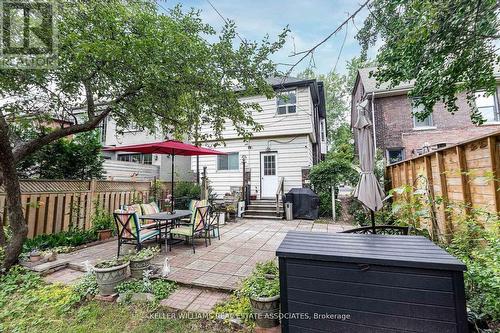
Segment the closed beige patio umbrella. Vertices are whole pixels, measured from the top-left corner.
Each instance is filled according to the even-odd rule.
[[[358,106],[358,118],[354,126],[354,131],[357,131],[358,145],[358,150],[361,172],[359,181],[354,192],[354,197],[356,198],[368,208],[371,210],[371,216],[373,231],[375,234],[375,221],[374,212],[380,210],[383,206],[383,198],[386,196],[374,173],[375,153],[374,141],[372,134],[372,124],[369,118],[367,117],[365,108]]]

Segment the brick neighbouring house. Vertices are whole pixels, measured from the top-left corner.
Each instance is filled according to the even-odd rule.
[[[383,151],[385,160],[388,164],[419,155],[428,151],[463,141],[468,139],[500,130],[500,107],[498,97],[500,93],[500,73],[496,73],[497,89],[495,96],[485,97],[480,97],[477,101],[479,109],[488,120],[485,124],[478,126],[471,123],[470,116],[470,109],[463,94],[458,96],[457,104],[460,110],[453,115],[447,111],[443,103],[439,103],[435,105],[432,115],[423,121],[418,121],[412,116],[412,111],[418,111],[412,107],[411,101],[407,94],[412,87],[412,83],[405,83],[389,89],[387,84],[382,84],[377,87],[375,78],[371,77],[369,73],[377,69],[375,67],[359,69],[351,98],[351,126],[355,123],[357,116],[356,105],[361,101],[368,100],[367,109],[370,113],[374,107],[375,129],[375,137],[377,148]],[[355,137],[355,143],[357,146],[357,138]]]

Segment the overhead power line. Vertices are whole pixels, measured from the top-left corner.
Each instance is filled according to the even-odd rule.
[[[291,57],[299,55],[303,56],[291,66],[286,73],[283,79],[284,80],[295,68],[300,63],[310,55],[312,55],[316,49],[327,41],[343,28],[351,20],[364,8],[366,7],[371,0],[366,0],[357,10],[346,19],[334,30],[326,37],[311,48],[297,53],[292,54]]]

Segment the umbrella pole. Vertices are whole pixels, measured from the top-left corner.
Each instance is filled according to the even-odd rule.
[[[174,160],[175,154],[171,154],[171,199],[172,213],[176,212],[175,211],[175,207],[174,188]]]
[[[373,232],[373,234],[376,234],[375,223],[375,218],[374,211],[372,210],[370,210],[371,220]]]

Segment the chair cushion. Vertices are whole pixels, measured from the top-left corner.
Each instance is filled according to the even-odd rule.
[[[159,234],[159,230],[153,229],[142,229],[140,232],[140,242],[149,239],[158,235]]]
[[[138,214],[138,215],[142,215],[144,214],[143,212],[140,204],[135,204],[127,206],[127,210],[130,212],[132,210]]]
[[[123,232],[123,236],[127,238],[133,238],[137,233],[137,229],[141,230],[140,229],[139,220],[137,214],[132,207],[128,207],[127,210],[115,210],[114,214],[114,218],[120,221],[122,223],[116,222],[117,226],[118,233],[121,234],[123,228],[127,229]],[[133,214],[129,221],[130,214],[133,213]]]
[[[191,237],[193,234],[193,230],[192,226],[180,226],[182,227],[178,227],[171,230],[170,233],[173,234],[187,236]]]
[[[143,215],[159,213],[158,212],[156,205],[148,204],[141,204],[141,208],[142,208]]]

